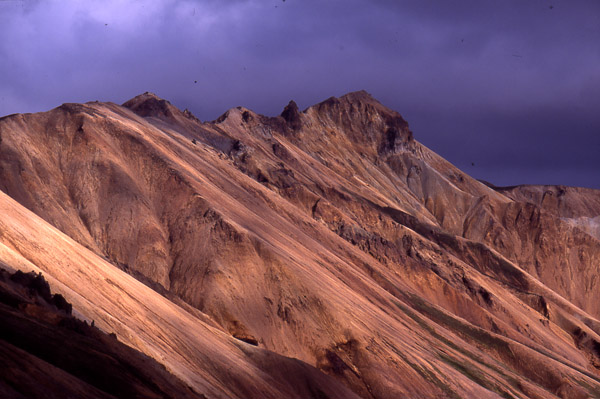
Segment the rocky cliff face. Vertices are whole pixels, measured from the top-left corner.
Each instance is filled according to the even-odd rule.
[[[592,397],[600,395],[600,302],[598,284],[600,261],[600,191],[560,187],[491,188],[475,180],[415,141],[406,121],[363,91],[328,99],[301,112],[293,101],[276,117],[265,117],[242,107],[231,109],[215,121],[205,123],[148,92],[119,106],[111,103],[66,104],[46,113],[10,116],[0,119],[0,186],[5,217],[0,223],[0,260],[16,269],[38,268],[54,278],[55,288],[106,331],[127,331],[125,342],[154,357],[199,392],[218,397],[443,397]],[[140,302],[151,309],[149,318],[138,317],[133,311]],[[84,263],[48,255],[56,246],[65,257],[85,259]],[[174,305],[183,323],[174,323],[166,313]],[[199,345],[193,331],[206,330]]]

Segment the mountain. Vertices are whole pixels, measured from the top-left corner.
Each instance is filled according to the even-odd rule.
[[[600,191],[559,186],[494,187],[475,180],[416,141],[406,121],[363,91],[328,99],[301,112],[292,100],[278,117],[263,116],[243,107],[231,108],[215,121],[205,122],[148,92],[119,105],[109,103],[66,104],[45,113],[11,115],[0,119],[0,259],[9,270],[42,272],[53,289],[73,304],[74,314],[157,361],[197,394],[212,398],[400,398],[583,398],[600,396]]]

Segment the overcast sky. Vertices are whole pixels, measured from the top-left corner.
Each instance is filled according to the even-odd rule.
[[[228,108],[241,105],[267,115],[278,115],[291,98],[303,109],[328,97],[364,88],[387,106],[400,112],[412,127],[414,137],[474,177],[499,185],[528,184],[563,184],[600,188],[600,1],[554,0],[477,1],[327,0],[239,0],[219,1],[137,0],[28,1],[0,0],[0,115],[48,110],[65,102],[110,101],[119,103],[148,90],[205,120],[215,119]]]

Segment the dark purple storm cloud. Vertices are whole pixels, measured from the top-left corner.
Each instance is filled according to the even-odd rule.
[[[565,184],[600,188],[600,2],[596,0],[461,1],[339,0],[184,1],[170,0],[140,1],[24,1],[0,0],[0,114],[47,110],[62,103],[96,100],[122,102],[140,93],[151,90],[180,108],[188,108],[203,120],[212,120],[232,106],[242,105],[268,115],[278,114],[291,98],[303,108],[333,95],[364,89],[405,117],[419,140],[473,176],[500,185],[524,184]]]

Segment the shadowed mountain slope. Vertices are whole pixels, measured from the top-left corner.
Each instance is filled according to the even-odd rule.
[[[293,101],[276,117],[265,117],[242,107],[230,109],[215,121],[205,123],[148,92],[121,105],[109,103],[67,104],[45,113],[10,116],[0,119],[0,188],[4,217],[0,222],[0,260],[14,268],[45,271],[52,286],[99,326],[162,363],[179,378],[210,397],[350,397],[349,389],[362,398],[423,397],[591,397],[600,395],[600,291],[598,287],[600,248],[597,219],[600,214],[599,191],[559,187],[491,188],[475,180],[415,141],[406,121],[363,91],[328,99],[301,112]]]
[[[111,337],[92,326],[71,316],[72,306],[59,295],[51,295],[49,287],[43,276],[19,271],[11,274],[0,268],[0,356],[3,360],[0,375],[0,397],[5,398],[29,398],[34,397],[57,398],[75,397],[100,398],[118,397],[137,398],[206,398],[197,394],[167,372],[154,360],[120,343],[115,336]]]

